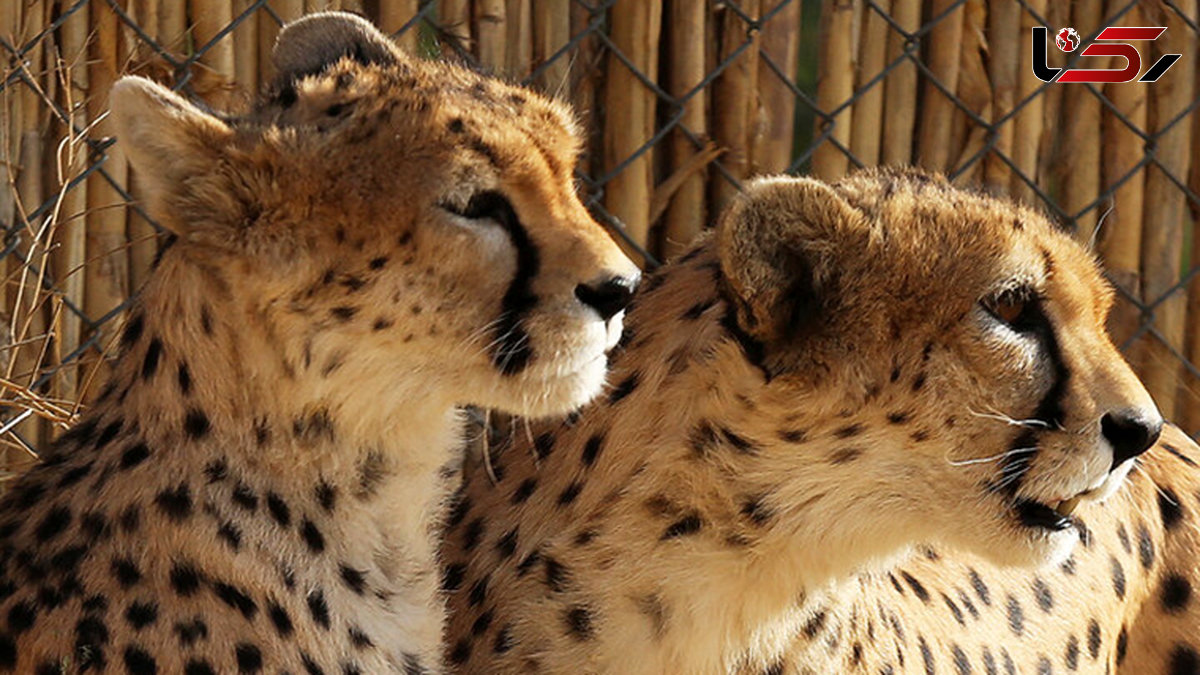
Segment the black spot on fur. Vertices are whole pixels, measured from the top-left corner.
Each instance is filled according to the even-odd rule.
[[[185,597],[193,595],[199,588],[201,582],[201,578],[200,574],[194,566],[189,563],[177,563],[172,568],[170,575],[170,582],[173,589],[177,594]]]
[[[218,582],[213,584],[213,591],[217,597],[231,607],[237,610],[247,619],[252,619],[257,612],[257,605],[249,596],[246,592],[230,584],[222,582]]]
[[[522,504],[530,498],[536,489],[538,482],[536,478],[529,477],[525,479],[514,492],[510,501],[514,505]]]
[[[122,470],[127,470],[137,466],[147,459],[150,455],[150,451],[147,445],[143,442],[138,442],[124,451],[120,460],[119,465]]]
[[[238,667],[240,673],[256,673],[261,671],[263,660],[261,651],[257,646],[247,643],[241,643],[235,646],[235,656]]]
[[[276,602],[272,601],[268,604],[267,613],[278,634],[283,637],[288,637],[294,632],[294,626],[289,614],[281,605]]]
[[[927,590],[922,583],[906,571],[901,570],[900,575],[911,588],[914,593],[922,602],[927,604],[930,600],[930,596]]]
[[[343,564],[339,568],[340,575],[344,583],[357,595],[363,595],[365,588],[365,572],[353,568]]]
[[[290,509],[286,502],[277,494],[269,491],[266,495],[266,503],[270,514],[273,520],[282,527],[288,527],[290,523]]]
[[[154,675],[158,672],[156,660],[147,652],[141,648],[135,645],[129,645],[124,652],[123,657],[126,668],[129,675]]]
[[[111,568],[112,572],[118,583],[124,589],[128,589],[142,580],[142,575],[134,561],[127,557],[117,557],[112,560]]]
[[[1113,589],[1118,599],[1123,599],[1126,591],[1126,577],[1122,566],[1115,556],[1110,556],[1110,561]]]
[[[571,504],[579,495],[583,487],[582,483],[578,481],[573,481],[561,492],[558,498],[558,505],[563,506]]]
[[[181,621],[176,623],[173,628],[178,638],[182,647],[189,647],[193,645],[197,642],[208,638],[209,633],[207,625],[198,615],[189,621]]]
[[[322,553],[325,549],[325,541],[323,535],[312,521],[308,519],[304,519],[300,527],[300,534],[310,551],[314,553]]]
[[[1160,594],[1163,609],[1168,613],[1180,613],[1186,609],[1191,598],[1192,591],[1190,582],[1186,577],[1172,572],[1163,579]]]
[[[181,362],[178,367],[177,372],[177,382],[181,392],[185,397],[191,393],[192,385],[192,381],[189,368],[186,363]]]
[[[330,628],[330,617],[329,608],[322,590],[316,589],[308,595],[307,602],[310,612],[315,623],[327,630]]]
[[[192,514],[193,505],[189,487],[186,482],[182,482],[174,488],[165,488],[158,493],[155,498],[155,503],[164,514],[171,520],[175,522],[182,522]]]
[[[157,338],[151,340],[142,363],[141,375],[143,379],[150,379],[156,373],[161,358],[163,347],[161,340]]]
[[[564,618],[568,634],[579,641],[590,640],[593,636],[593,618],[591,612],[587,607],[580,605],[574,605],[565,611]]]
[[[1010,595],[1007,599],[1007,617],[1009,627],[1013,634],[1019,636],[1023,634],[1024,624],[1024,614],[1021,606],[1018,600],[1014,597]]]
[[[1168,671],[1168,675],[1195,675],[1200,672],[1200,655],[1195,648],[1187,644],[1179,643],[1174,646],[1169,657]]]
[[[210,432],[210,423],[208,417],[203,411],[193,408],[186,413],[184,424],[184,429],[186,433],[191,439],[196,440],[204,438]]]
[[[465,564],[459,563],[455,563],[446,566],[443,571],[441,587],[444,592],[453,592],[460,589],[465,578],[467,569]]]
[[[618,383],[609,396],[609,403],[614,405],[632,393],[638,387],[640,379],[640,373],[634,372]]]
[[[152,602],[139,602],[135,601],[128,606],[125,615],[125,619],[135,631],[141,630],[146,627],[155,623],[158,618],[158,607],[156,603]]]
[[[674,522],[666,529],[661,537],[662,540],[666,540],[698,533],[702,527],[702,521],[698,513],[691,513]]]
[[[585,466],[589,467],[593,466],[602,448],[604,441],[604,433],[598,433],[591,436],[586,443],[582,455],[582,460]]]

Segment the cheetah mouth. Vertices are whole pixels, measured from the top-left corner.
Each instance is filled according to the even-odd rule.
[[[1048,502],[1041,502],[1031,499],[1020,499],[1015,502],[1014,508],[1021,524],[1027,527],[1052,531],[1061,531],[1071,528],[1075,522],[1072,516],[1080,503],[1093,492],[1087,491],[1065,499]]]

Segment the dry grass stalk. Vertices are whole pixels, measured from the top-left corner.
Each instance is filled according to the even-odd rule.
[[[402,34],[396,35],[416,14],[419,8],[418,0],[379,0],[379,14],[378,25],[387,35],[394,35],[398,43],[406,52],[415,53],[418,42],[418,25],[414,24]]]
[[[752,173],[764,174],[781,172],[789,168],[793,155],[796,97],[788,83],[795,81],[798,55],[801,18],[801,3],[793,1],[787,4],[765,24],[761,39],[764,58],[760,58],[758,69],[758,117],[761,122],[762,133],[752,147]],[[766,62],[768,58],[789,81],[784,82]],[[673,23],[671,29],[672,35],[678,28]],[[768,0],[767,7],[774,4]],[[704,39],[702,34],[697,39]]]
[[[990,123],[992,119],[992,100],[993,94],[984,60],[984,56],[988,49],[985,32],[987,23],[987,6],[983,0],[967,0],[964,9],[961,64],[956,95],[960,102],[955,108],[951,147],[961,149],[946,169],[957,173],[956,182],[971,185],[979,182],[983,167],[981,154],[987,142],[987,131],[983,126],[976,124],[967,111]]]
[[[990,4],[990,19],[988,23],[988,40],[989,54],[988,65],[992,94],[991,120],[999,120],[1013,111],[1018,90],[1018,70],[1021,59],[1021,53],[1029,50],[1022,47],[1031,31],[1021,29],[1022,8],[1017,0],[996,0]],[[983,184],[988,191],[999,194],[1008,194],[1013,178],[1011,168],[1001,157],[1012,158],[1015,121],[1011,119],[998,128],[993,151],[984,159]]]
[[[1162,133],[1158,140],[1158,158],[1163,168],[1152,165],[1147,168],[1142,256],[1144,298],[1152,302],[1162,297],[1178,282],[1185,229],[1191,225],[1191,217],[1184,195],[1172,181],[1171,176],[1188,176],[1191,124],[1186,120],[1165,131],[1166,125],[1192,102],[1195,90],[1195,61],[1192,57],[1179,60],[1168,74],[1148,89],[1151,101],[1150,130]],[[1183,413],[1176,405],[1183,366],[1167,346],[1183,353],[1186,324],[1186,298],[1184,293],[1176,292],[1158,306],[1154,314],[1154,324],[1166,342],[1154,338],[1147,342],[1141,374],[1143,381],[1166,417],[1171,418]],[[1194,46],[1194,37],[1185,23],[1171,10],[1147,11],[1154,25],[1168,26],[1166,34],[1155,43],[1154,53],[1185,53]],[[1197,0],[1178,0],[1176,4],[1185,16],[1195,16]]]
[[[533,58],[533,30],[530,0],[507,0],[506,21],[508,46],[506,52],[505,75],[519,81],[528,76]]]
[[[817,109],[827,114],[849,101],[853,95],[856,52],[854,48],[855,31],[855,19],[861,3],[857,0],[826,5],[821,18],[820,42],[818,67]],[[845,174],[851,164],[842,148],[827,140],[817,147],[812,159],[812,173],[821,179],[834,180]],[[842,147],[849,147],[853,110],[848,104],[843,110],[826,123],[818,123],[816,133],[818,139],[827,134]]]
[[[675,0],[669,4],[667,24],[672,28],[665,36],[668,41],[666,87],[671,95],[678,98],[696,87],[706,75],[706,22],[708,10],[704,3]],[[705,191],[707,180],[702,166],[698,171],[689,173],[682,180],[667,206],[659,248],[664,258],[669,258],[676,254],[704,228],[707,222]],[[680,125],[699,138],[707,137],[706,91],[699,91],[684,104]],[[678,171],[699,154],[700,150],[680,129],[672,131],[669,143],[669,160],[672,171]]]
[[[918,134],[917,161],[923,167],[940,171],[950,168],[951,154],[951,136],[955,111],[954,103],[931,80],[924,83],[923,111]],[[933,79],[938,81],[953,96],[958,89],[963,33],[964,5],[959,5],[936,25],[929,34],[927,62]],[[931,0],[930,17],[942,16],[944,12],[954,5],[956,0]]]
[[[1140,277],[1143,203],[1145,175],[1143,170],[1139,170],[1115,191],[1110,212],[1104,219],[1097,239],[1110,279],[1125,292],[1118,292],[1108,324],[1114,341],[1120,346],[1130,339],[1140,323],[1140,309],[1126,298],[1126,293],[1138,299],[1142,297]],[[1143,158],[1144,142],[1120,117],[1125,117],[1137,129],[1146,130],[1148,85],[1135,83],[1108,84],[1103,91],[1120,115],[1107,109],[1102,109],[1102,179],[1105,189],[1109,189],[1130,172]],[[1135,7],[1127,16],[1130,25],[1141,25],[1141,11]],[[1124,0],[1110,0],[1108,14],[1112,12]],[[1142,360],[1128,353],[1132,362]]]
[[[604,103],[606,112],[604,138],[604,167],[608,172],[637,154],[606,186],[605,209],[622,222],[631,238],[643,246],[647,243],[649,228],[649,207],[653,190],[653,149],[644,147],[654,132],[656,97],[620,59],[610,53],[607,64]],[[611,38],[617,49],[623,53],[635,69],[653,79],[657,73],[658,47],[662,10],[662,0],[618,0],[610,12]]]
[[[857,74],[856,90],[863,91],[855,102],[852,116],[851,153],[864,165],[871,166],[879,163],[883,128],[884,81],[880,81],[863,90],[883,69],[886,64],[889,25],[880,12],[865,6]],[[891,4],[889,0],[883,0],[876,3],[881,11],[889,13]]]
[[[903,61],[891,71],[885,80],[884,90],[887,113],[883,121],[883,133],[881,160],[883,164],[906,164],[911,163],[916,114],[918,72],[915,64],[905,56]],[[904,32],[911,33],[919,28],[921,13],[921,0],[891,0],[891,17]],[[904,55],[905,36],[892,28],[888,30],[886,63],[891,64]]]
[[[500,72],[506,64],[507,41],[507,32],[506,21],[507,15],[506,0],[475,0],[475,25],[477,56],[481,65],[495,72]]]
[[[561,97],[567,92],[571,70],[572,54],[568,52],[554,57],[571,39],[571,16],[560,0],[533,0],[533,31],[534,39],[532,59],[534,68],[545,66],[536,84],[541,90],[554,97]]]
[[[1044,94],[1036,96],[1025,103],[1013,119],[1013,140],[1011,158],[1016,169],[1011,179],[1010,194],[1029,203],[1033,202],[1035,195],[1031,187],[1023,180],[1022,175],[1036,180],[1038,164],[1038,155],[1043,126]],[[1043,83],[1033,75],[1031,49],[1019,49],[1020,59],[1016,75],[1017,81],[1016,103],[1021,104],[1042,87]],[[1026,0],[1029,10],[1020,12],[1020,35],[1030,35],[1032,26],[1038,25],[1031,11],[1045,17],[1047,0]]]
[[[750,177],[750,148],[757,108],[758,34],[750,35],[746,21],[736,12],[724,7],[714,19],[718,22],[721,30],[719,58],[721,62],[732,60],[715,81],[711,95],[713,108],[712,126],[714,139],[724,152],[720,163],[733,179],[740,182]],[[712,186],[712,213],[718,212],[728,200],[738,193],[739,187],[723,177],[715,177]],[[738,3],[741,10],[754,19],[759,15],[759,0],[748,0]]]

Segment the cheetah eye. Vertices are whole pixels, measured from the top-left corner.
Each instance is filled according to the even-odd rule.
[[[985,299],[981,303],[985,310],[995,318],[1016,332],[1027,332],[1032,326],[1038,297],[1034,290],[1026,286],[1007,289]]]
[[[515,211],[508,199],[500,192],[493,190],[487,190],[474,194],[463,207],[453,203],[443,202],[439,207],[453,214],[469,220],[481,220],[490,219],[503,226],[508,227],[513,225],[517,221]]]

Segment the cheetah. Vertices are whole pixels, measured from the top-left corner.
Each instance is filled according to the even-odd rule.
[[[491,473],[472,469],[452,508],[443,545],[443,587],[451,607],[446,659],[462,673],[971,673],[1197,673],[1200,601],[1191,597],[1200,580],[1194,553],[1200,541],[1200,450],[1176,428],[1167,425],[1104,331],[1112,295],[1091,255],[1030,208],[954,187],[943,178],[914,170],[863,171],[829,185],[809,178],[760,178],[720,217],[714,234],[648,278],[631,305],[606,394],[574,416],[517,428],[490,452]]]
[[[453,66],[408,58],[370,24],[348,14],[319,14],[286,26],[273,53],[279,80],[242,116],[211,115],[147,79],[127,78],[115,84],[111,100],[117,133],[146,189],[151,213],[175,234],[117,338],[120,353],[94,406],[12,487],[0,506],[0,673],[440,673],[442,624],[434,533],[461,463],[462,405],[486,406],[534,416],[566,413],[599,392],[638,271],[587,212],[575,193],[572,172],[579,141],[567,108],[536,95]]]

